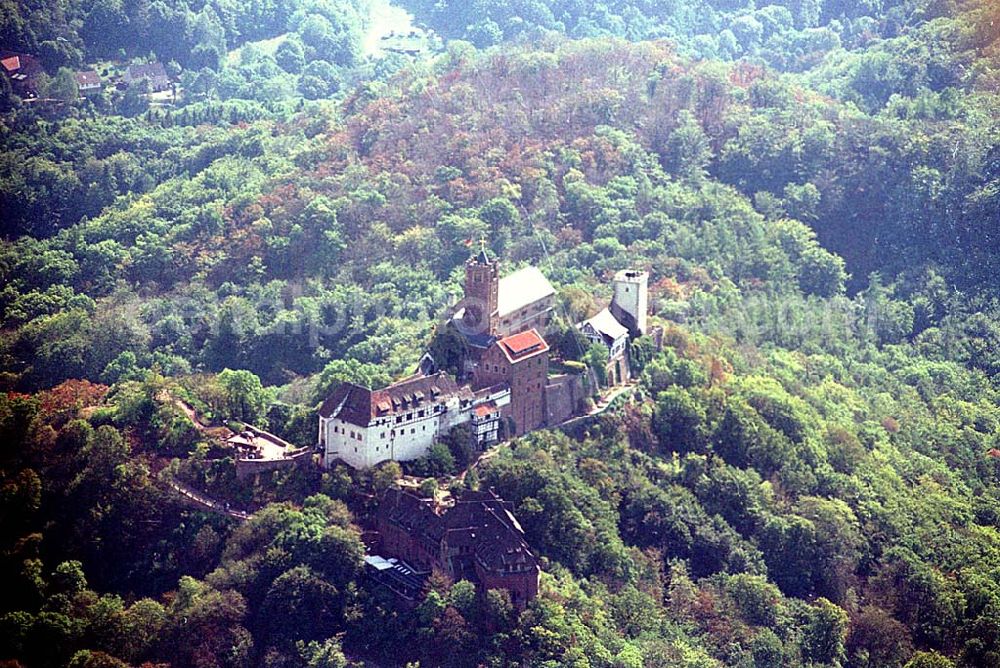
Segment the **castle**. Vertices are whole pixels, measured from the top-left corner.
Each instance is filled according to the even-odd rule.
[[[578,376],[549,373],[550,346],[544,338],[556,305],[556,292],[544,275],[536,267],[527,267],[500,278],[498,261],[489,257],[484,247],[466,262],[464,296],[449,323],[463,337],[469,351],[462,370],[465,379],[461,385],[449,374],[439,371],[426,355],[416,374],[378,391],[351,383],[340,383],[322,404],[319,413],[318,442],[324,467],[340,461],[360,470],[388,460],[407,461],[426,455],[435,441],[460,424],[470,424],[479,448],[485,448],[506,436],[518,436],[543,427],[561,423],[575,413],[583,392]],[[576,327],[586,339],[607,349],[606,376],[610,385],[622,384],[630,378],[629,341],[647,332],[647,272],[628,270],[615,274],[611,305]]]

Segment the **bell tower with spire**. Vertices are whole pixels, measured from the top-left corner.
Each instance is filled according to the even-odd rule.
[[[480,251],[465,263],[466,276],[465,280],[464,301],[465,312],[462,323],[472,331],[478,333],[495,334],[498,323],[498,285],[499,281],[498,262],[490,258],[486,250],[485,239],[480,239]]]

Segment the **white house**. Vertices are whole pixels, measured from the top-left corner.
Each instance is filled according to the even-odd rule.
[[[100,93],[102,86],[100,77],[96,71],[92,70],[76,72],[74,76],[78,87],[78,91],[81,96],[87,96]]]
[[[417,375],[385,388],[374,391],[352,383],[344,383],[337,387],[323,403],[319,412],[318,442],[323,454],[323,465],[329,467],[336,461],[342,461],[357,469],[366,469],[386,460],[407,461],[426,455],[435,441],[459,424],[471,422],[476,414],[475,430],[484,444],[495,438],[499,428],[500,413],[490,408],[509,404],[510,388],[495,388],[474,394],[468,386],[459,387],[448,374],[441,372],[429,376]],[[486,407],[477,413],[476,408]]]
[[[608,348],[609,358],[615,358],[623,356],[626,352],[629,340],[629,330],[616,319],[609,309],[605,308],[596,315],[578,325],[581,332],[591,343],[598,343]]]

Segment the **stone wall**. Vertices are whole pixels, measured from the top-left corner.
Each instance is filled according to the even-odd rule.
[[[305,448],[288,455],[282,459],[237,459],[236,464],[237,479],[241,481],[251,478],[259,474],[296,466],[306,466],[312,463],[312,448]]]
[[[586,397],[583,374],[563,374],[548,378],[546,389],[545,400],[547,411],[547,426],[556,426],[579,413],[580,403]]]

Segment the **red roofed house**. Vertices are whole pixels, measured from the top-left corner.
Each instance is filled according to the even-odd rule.
[[[92,70],[76,72],[74,76],[77,84],[80,95],[87,96],[100,93],[102,86],[100,77],[96,71]]]
[[[10,79],[12,90],[23,98],[36,97],[38,77],[44,70],[40,63],[31,55],[9,51],[0,51],[0,70]]]
[[[521,435],[543,426],[546,419],[545,394],[548,372],[548,345],[535,328],[497,340],[484,354],[473,376],[473,388],[480,388],[506,384],[511,389],[511,398],[507,414],[513,421],[513,435]]]

